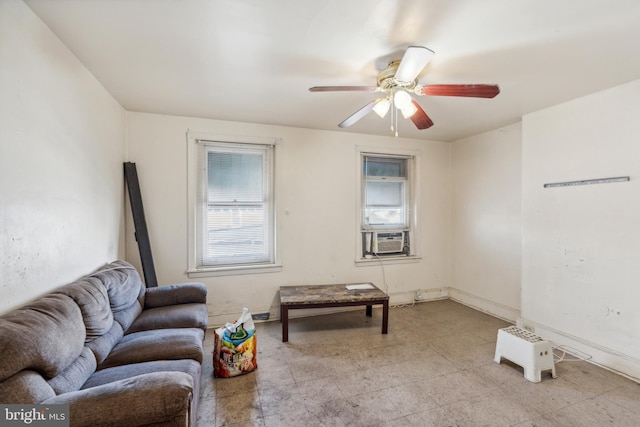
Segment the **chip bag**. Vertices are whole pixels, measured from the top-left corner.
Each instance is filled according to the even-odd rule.
[[[214,351],[213,355],[214,377],[231,377],[247,373],[257,369],[257,353],[255,329],[251,314],[247,308],[244,308],[241,316],[235,323],[228,323],[223,327],[219,328],[214,331]]]

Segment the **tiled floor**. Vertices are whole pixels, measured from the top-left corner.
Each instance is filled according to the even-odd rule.
[[[289,343],[281,343],[281,324],[277,322],[257,323],[258,370],[246,375],[227,379],[213,378],[212,358],[213,332],[209,329],[206,340],[206,361],[203,368],[198,426],[564,426],[640,426],[640,384],[582,361],[567,361],[556,364],[558,378],[553,379],[545,372],[542,382],[536,384],[525,381],[521,367],[504,362],[500,365],[493,363],[497,330],[507,323],[449,300],[417,304],[412,307],[390,309],[389,335],[381,335],[381,310],[375,308],[373,318],[366,318],[363,310],[290,320]]]

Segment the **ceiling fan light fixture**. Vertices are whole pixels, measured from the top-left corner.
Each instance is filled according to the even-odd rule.
[[[414,115],[417,111],[417,107],[411,103],[410,103],[403,108],[402,107],[401,112],[404,118],[407,119]]]
[[[402,110],[408,106],[413,104],[410,102],[412,101],[411,96],[406,92],[402,90],[398,91],[394,94],[394,103],[396,107],[397,108],[401,110]]]
[[[377,102],[376,104],[373,108],[373,110],[380,118],[384,118],[386,115],[390,107],[391,103],[389,99],[388,98],[384,98]]]

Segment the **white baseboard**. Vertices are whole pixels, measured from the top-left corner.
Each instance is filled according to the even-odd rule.
[[[399,305],[412,304],[415,300],[415,292],[411,291],[412,292],[389,293],[389,302],[390,306]]]
[[[603,368],[624,376],[639,383],[640,381],[640,360],[616,351],[545,325],[526,319],[519,319],[517,325],[522,328],[528,330],[545,339],[551,341],[553,346],[577,357],[588,359],[587,361]]]
[[[520,310],[465,292],[454,288],[449,288],[449,298],[455,301],[475,309],[507,321],[515,323],[520,316]]]
[[[450,288],[448,287],[441,287],[443,288],[421,289],[414,291],[415,297],[415,301],[421,301],[419,302],[440,300],[449,298]]]

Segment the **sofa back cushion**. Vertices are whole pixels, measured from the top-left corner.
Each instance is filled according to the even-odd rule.
[[[136,269],[130,264],[124,261],[116,261],[107,265],[92,275],[91,277],[99,279],[103,284],[106,290],[114,320],[119,323],[123,331],[126,331],[133,322],[140,314],[143,308],[145,291],[145,287]]]
[[[89,343],[109,332],[113,325],[114,320],[106,287],[98,278],[93,277],[89,277],[59,288],[57,292],[68,296],[77,304],[81,311],[86,331],[85,343]]]
[[[0,317],[0,376],[0,381],[4,381],[22,370],[32,370],[40,374],[46,379],[51,379],[67,368],[83,351],[85,339],[85,328],[80,309],[70,297],[59,294],[49,294],[26,306],[12,311]]]
[[[78,387],[83,384],[91,373],[91,365],[95,371],[96,364],[102,362],[123,335],[121,325],[114,321],[109,295],[107,288],[99,277],[92,275],[60,288],[57,292],[73,299],[81,311],[86,331],[85,345],[93,354],[93,360],[85,353],[74,362],[75,366],[70,366],[66,372],[59,378],[54,379],[51,383],[58,393],[62,390],[73,389],[81,379]],[[83,380],[82,375],[86,375]]]

